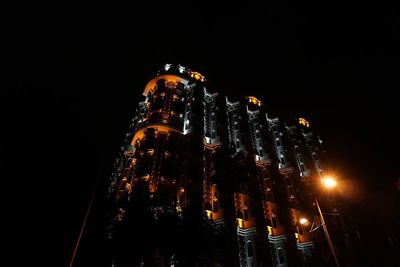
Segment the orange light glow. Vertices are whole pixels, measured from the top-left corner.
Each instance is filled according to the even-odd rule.
[[[272,235],[272,227],[271,226],[267,226],[269,236],[270,235]]]
[[[238,218],[237,217],[237,221],[239,228],[244,228],[244,223],[242,219]]]
[[[202,81],[202,82],[205,81],[205,77],[198,72],[191,71],[189,72],[190,76],[190,77],[194,78],[194,79]]]
[[[206,210],[206,212],[208,219],[212,219],[212,211],[208,210]]]
[[[303,118],[299,118],[298,120],[300,125],[302,125],[306,127],[310,127],[310,123],[306,120]]]
[[[147,174],[143,176],[140,178],[147,181],[148,179],[149,181],[150,175]]]
[[[328,188],[332,188],[336,186],[337,185],[337,181],[333,178],[329,176],[328,176],[322,179],[322,181],[323,185]]]
[[[184,84],[187,85],[189,81],[185,79],[175,75],[162,75],[155,78],[148,82],[144,90],[143,95],[146,96],[147,96],[148,93],[154,89],[156,85],[158,80],[163,79],[167,81],[171,81],[175,83],[177,83],[179,82]]]
[[[170,127],[166,125],[156,124],[150,124],[140,129],[135,133],[131,143],[131,145],[135,146],[136,141],[141,141],[139,140],[143,139],[145,131],[149,128],[153,128],[158,132],[167,132],[165,133],[174,132],[179,132],[177,129]]]
[[[300,237],[301,236],[297,233],[295,233],[295,237],[298,241]]]
[[[309,221],[305,218],[301,218],[299,221],[301,225],[302,224],[303,225],[307,223]]]
[[[262,102],[260,100],[253,96],[250,96],[248,97],[249,103],[255,104],[253,105],[261,106],[262,104]]]

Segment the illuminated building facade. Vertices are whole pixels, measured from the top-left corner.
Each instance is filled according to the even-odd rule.
[[[110,180],[109,197],[112,201],[112,212],[108,233],[113,252],[109,261],[112,266],[247,266],[308,266],[315,260],[314,251],[316,244],[310,232],[316,212],[313,201],[311,185],[324,170],[324,153],[319,138],[310,131],[310,123],[302,117],[290,123],[269,115],[261,101],[252,95],[235,100],[221,95],[208,86],[204,76],[179,65],[167,64],[145,87],[143,94],[145,100],[139,104]],[[140,243],[129,248],[130,241]],[[148,238],[142,232],[149,232]]]

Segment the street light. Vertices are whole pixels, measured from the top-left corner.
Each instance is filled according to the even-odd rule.
[[[337,182],[335,179],[329,176],[322,178],[322,182],[325,187],[328,188],[332,188],[336,186]]]
[[[338,267],[340,266],[330,237],[321,209],[316,196],[314,198],[321,220],[322,225],[324,232],[326,238],[331,252],[333,256],[335,263],[336,266]],[[322,179],[322,182],[325,187],[330,189],[331,188],[335,187],[337,183],[335,179],[331,177],[326,177]]]
[[[303,225],[307,223],[309,221],[305,218],[301,218],[299,221],[301,225],[302,224]]]

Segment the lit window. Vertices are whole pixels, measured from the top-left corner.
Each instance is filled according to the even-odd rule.
[[[204,81],[205,81],[205,77],[198,72],[190,71],[190,77],[191,77],[197,80]]]
[[[271,236],[273,232],[272,231],[272,227],[271,226],[267,226],[269,236],[270,234]]]
[[[249,103],[255,104],[253,105],[261,106],[262,104],[262,102],[260,100],[253,96],[250,96],[248,97]]]
[[[240,228],[244,228],[244,224],[243,220],[238,218],[237,221],[239,229]]]
[[[300,125],[302,125],[306,127],[310,127],[310,123],[306,120],[303,118],[299,118],[298,120]]]

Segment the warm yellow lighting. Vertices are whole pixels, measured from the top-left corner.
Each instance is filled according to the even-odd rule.
[[[238,218],[237,219],[237,220],[239,228],[244,228],[244,223],[242,219]]]
[[[301,236],[297,233],[295,233],[295,237],[298,241],[300,237]]]
[[[328,177],[323,178],[322,181],[323,185],[328,188],[332,188],[336,186],[337,182],[334,178],[328,176]]]
[[[248,99],[249,103],[251,103],[255,105],[260,106],[262,105],[262,102],[260,100],[253,96],[249,96]]]
[[[305,218],[301,218],[299,221],[301,225],[302,224],[303,225],[307,223],[309,221]]]
[[[267,226],[269,236],[270,235],[272,235],[272,227],[271,226]]]
[[[198,72],[191,71],[189,72],[190,76],[191,77],[197,80],[204,81],[205,81],[205,77]]]
[[[182,83],[185,85],[187,85],[189,81],[188,80],[183,78],[176,75],[162,75],[153,79],[149,82],[147,84],[144,90],[143,95],[146,96],[149,92],[153,91],[157,84],[157,83],[160,79],[164,79],[166,81],[172,81],[175,83]]]
[[[177,82],[173,81],[166,81],[165,84],[166,87],[170,89],[175,89],[177,85]]]
[[[148,179],[149,181],[150,175],[147,174],[143,176],[140,178],[147,181]]]
[[[129,183],[127,183],[125,187],[127,191],[131,190],[131,184]]]
[[[300,125],[302,125],[306,127],[310,127],[310,123],[306,120],[303,118],[299,118],[298,120]]]
[[[208,219],[212,219],[212,211],[208,210],[206,210],[207,217]]]
[[[135,133],[132,140],[131,145],[135,146],[136,141],[139,141],[143,139],[145,135],[146,130],[150,128],[152,128],[156,130],[156,132],[162,132],[166,133],[173,132],[178,132],[180,131],[175,128],[173,128],[167,125],[159,124],[152,124],[148,125],[144,126],[146,127],[141,128],[135,132]]]

